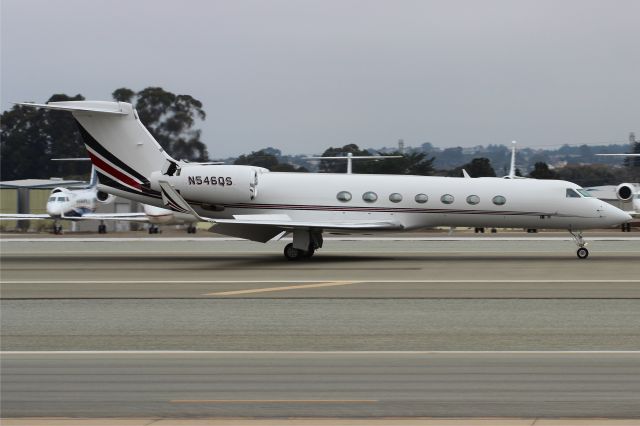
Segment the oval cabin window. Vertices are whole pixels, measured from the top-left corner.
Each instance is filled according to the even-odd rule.
[[[392,202],[397,203],[402,201],[402,195],[398,193],[392,193],[391,195],[390,193],[389,200]]]
[[[506,202],[506,198],[503,196],[499,195],[494,197],[493,198],[492,200],[495,205],[504,205]]]
[[[365,202],[372,203],[376,201],[377,201],[378,197],[376,193],[371,191],[368,191],[363,194],[362,198]]]
[[[415,201],[418,203],[425,203],[428,201],[428,197],[426,194],[420,193],[422,194],[417,194],[415,197]]]
[[[477,205],[480,201],[480,200],[479,196],[475,195],[469,195],[466,200],[468,204],[473,205]]]
[[[346,191],[342,191],[337,194],[337,199],[342,202],[347,202],[351,200],[352,198],[352,196],[350,192]]]
[[[454,197],[450,194],[446,194],[441,197],[441,202],[444,204],[452,204],[454,201]]]

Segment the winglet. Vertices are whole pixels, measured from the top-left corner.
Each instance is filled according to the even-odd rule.
[[[13,104],[29,107],[33,107],[53,110],[57,110],[75,112],[95,113],[117,115],[128,115],[128,113],[120,109],[118,103],[112,102],[103,102],[97,101],[93,102],[83,101],[67,101],[63,102],[52,102],[44,104],[29,102],[17,102]]]
[[[200,216],[180,194],[166,181],[159,181],[159,185],[160,185],[163,203],[171,210],[193,215],[195,217],[200,221],[207,222],[211,222],[215,223],[216,220]]]
[[[465,169],[462,169],[463,177],[466,179],[470,179],[471,177]]]

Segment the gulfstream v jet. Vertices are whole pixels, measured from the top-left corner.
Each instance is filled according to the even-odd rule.
[[[397,231],[440,226],[550,228],[569,230],[578,246],[577,256],[584,259],[589,255],[581,232],[586,229],[617,226],[632,219],[627,213],[593,197],[587,191],[570,182],[554,180],[432,177],[424,176],[297,173],[275,172],[254,166],[187,163],[174,159],[165,152],[140,121],[132,104],[122,102],[72,101],[43,104],[25,103],[21,105],[70,111],[78,122],[87,150],[98,173],[100,191],[179,212],[191,214],[199,220],[213,223],[215,232],[261,242],[266,242],[287,233],[293,234],[293,242],[285,247],[284,254],[290,260],[310,257],[323,246],[323,232]]]

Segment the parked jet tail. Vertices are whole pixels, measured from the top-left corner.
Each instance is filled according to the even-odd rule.
[[[145,197],[160,198],[160,194],[150,188],[148,177],[155,171],[163,170],[169,173],[177,167],[177,162],[166,153],[140,121],[132,104],[121,102],[85,101],[69,101],[65,102],[53,102],[46,104],[22,103],[20,105],[70,111],[78,123],[85,145],[96,171],[101,189],[112,193],[125,192],[130,198],[132,194],[141,201],[145,202]]]
[[[98,184],[98,180],[97,171],[94,165],[92,165],[90,176],[90,180],[88,186],[85,188],[95,188]],[[91,161],[91,158],[87,157],[80,157],[76,158],[52,158],[51,161]]]

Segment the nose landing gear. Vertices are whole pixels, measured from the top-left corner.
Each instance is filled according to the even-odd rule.
[[[587,248],[585,247],[586,243],[583,238],[581,230],[576,233],[570,230],[569,231],[573,238],[577,246],[579,247],[576,254],[579,259],[585,259],[589,256],[589,252]]]
[[[63,231],[63,227],[56,221],[55,220],[53,227],[53,233],[56,235],[61,235]]]

